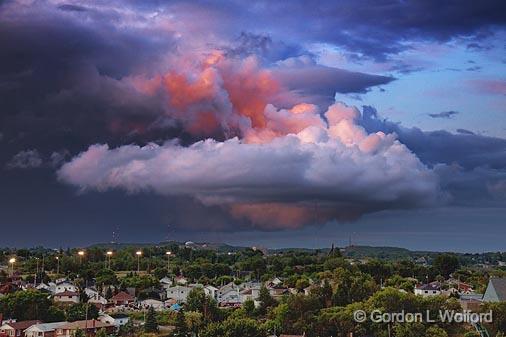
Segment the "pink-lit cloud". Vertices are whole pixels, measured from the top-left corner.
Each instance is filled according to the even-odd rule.
[[[336,102],[325,114],[328,124],[319,116],[317,110],[311,106],[296,106],[289,110],[279,110],[272,106],[266,108],[265,116],[275,115],[262,130],[270,130],[274,134],[257,142],[252,142],[247,139],[232,138],[222,142],[210,139],[185,147],[171,141],[160,146],[153,144],[142,147],[131,144],[112,149],[105,145],[94,145],[63,166],[58,173],[61,180],[87,190],[123,189],[131,193],[150,191],[163,195],[190,196],[205,205],[221,206],[237,219],[247,219],[256,228],[271,229],[300,227],[305,224],[333,220],[351,220],[363,214],[384,209],[417,207],[433,203],[438,197],[438,184],[436,176],[419,161],[417,157],[391,135],[380,132],[369,134],[356,122],[360,112],[356,109]],[[305,116],[301,127],[288,123],[292,117]],[[276,127],[268,126],[271,121]]]

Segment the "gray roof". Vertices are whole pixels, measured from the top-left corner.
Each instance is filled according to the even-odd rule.
[[[46,323],[31,325],[33,326],[29,327],[30,330],[36,328],[41,331],[46,332],[52,331],[59,328],[61,326],[69,322],[56,322],[54,323]]]
[[[506,301],[506,278],[493,278],[489,280],[492,284],[495,290],[498,297],[499,301]]]

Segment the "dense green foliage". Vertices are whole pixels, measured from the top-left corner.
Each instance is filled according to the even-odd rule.
[[[478,291],[483,291],[490,276],[506,277],[505,267],[481,268],[478,263],[506,260],[504,253],[474,254],[432,254],[414,253],[400,249],[370,249],[373,257],[362,260],[348,259],[338,250],[328,252],[305,250],[286,251],[266,256],[260,250],[246,249],[228,252],[189,248],[172,244],[164,246],[145,246],[139,259],[141,272],[137,273],[136,247],[123,247],[114,251],[109,264],[105,264],[107,247],[95,247],[87,249],[82,259],[77,256],[77,251],[18,250],[14,253],[18,256],[17,271],[27,280],[47,280],[65,276],[79,285],[82,302],[87,301],[83,288],[93,280],[98,290],[103,290],[107,299],[120,291],[133,287],[139,298],[155,297],[160,288],[159,279],[166,276],[172,277],[183,275],[192,283],[210,284],[218,287],[231,282],[238,284],[248,281],[265,282],[279,276],[283,287],[292,289],[284,295],[273,297],[265,285],[261,286],[257,301],[246,301],[241,308],[219,308],[217,302],[206,294],[202,288],[194,288],[189,294],[187,302],[179,312],[154,312],[151,307],[146,313],[139,311],[130,312],[131,318],[138,322],[145,320],[141,328],[130,325],[121,328],[119,334],[125,336],[155,333],[160,325],[175,325],[174,336],[227,337],[264,337],[273,333],[304,334],[308,337],[347,336],[351,331],[356,336],[368,335],[386,337],[389,330],[396,337],[432,336],[436,337],[463,336],[471,327],[440,322],[432,323],[393,323],[389,325],[369,322],[356,323],[352,312],[360,309],[369,314],[376,309],[388,312],[403,310],[414,312],[429,310],[434,313],[441,309],[461,309],[456,299],[439,297],[424,298],[415,296],[413,290],[417,281],[428,282],[452,277],[468,283]],[[29,290],[15,292],[0,299],[0,311],[7,317],[15,317],[19,320],[40,319],[46,322],[97,318],[96,307],[84,303],[63,307],[58,306],[45,293]],[[495,335],[506,330],[506,308],[503,303],[485,305],[484,309],[494,310],[494,323],[486,327]],[[343,254],[362,258],[363,248],[349,247]],[[13,251],[0,253],[0,260],[4,261]],[[426,263],[416,263],[414,258],[424,255]],[[44,271],[36,265],[45,256]],[[0,281],[7,281],[7,275],[0,272]],[[169,249],[172,253],[168,262],[166,253]]]

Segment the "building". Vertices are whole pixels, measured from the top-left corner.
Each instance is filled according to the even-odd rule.
[[[204,287],[204,291],[206,295],[211,297],[212,298],[216,300],[219,289],[213,286],[209,285],[208,285]]]
[[[126,292],[125,292],[122,291],[117,294],[113,296],[110,300],[110,302],[114,304],[116,306],[124,305],[128,305],[133,303],[135,302],[135,298],[133,296]]]
[[[111,334],[115,332],[116,328],[114,325],[106,323],[96,320],[84,320],[82,321],[69,322],[57,328],[56,331],[55,337],[71,337],[75,336],[76,331],[79,330],[85,332],[86,336],[91,337],[95,336],[97,332],[101,329],[105,329],[108,334]]]
[[[260,288],[248,288],[243,290],[240,293],[240,302],[243,303],[249,300],[253,300],[254,301],[259,298]]]
[[[154,310],[159,311],[160,311],[166,308],[165,303],[162,301],[155,299],[146,299],[144,300],[139,302],[140,307],[143,309],[149,309],[151,306]]]
[[[0,327],[0,336],[2,337],[6,336],[10,337],[14,337],[23,336],[26,329],[27,329],[32,326],[32,325],[41,323],[41,321],[33,320],[29,320],[31,321],[9,322],[4,322]]]
[[[163,289],[166,289],[172,286],[173,284],[173,282],[169,277],[165,277],[159,280],[160,284]]]
[[[436,282],[432,282],[434,283],[425,284],[416,286],[414,290],[415,295],[424,296],[422,297],[436,296],[441,295],[441,286]]]
[[[180,303],[186,303],[186,302],[188,295],[193,288],[191,287],[181,285],[177,285],[172,287],[167,288],[167,299],[172,299],[177,302]]]
[[[62,281],[64,282],[57,283],[54,285],[54,289],[53,293],[58,294],[58,293],[62,293],[67,291],[74,292],[78,292],[78,287],[71,283],[67,281]]]
[[[99,321],[112,325],[114,325],[117,329],[118,327],[126,325],[129,321],[129,316],[126,314],[121,313],[117,313],[115,314],[101,314],[98,318]]]
[[[55,337],[56,331],[58,328],[68,323],[66,322],[58,322],[54,323],[47,323],[35,324],[31,326],[25,330],[25,337]]]
[[[506,301],[506,278],[491,278],[488,284],[485,292],[483,296],[483,302],[499,302]]]
[[[89,296],[88,303],[95,305],[98,309],[103,309],[108,303],[107,299],[99,294],[94,294],[96,295]]]
[[[56,293],[54,296],[54,300],[57,302],[67,304],[72,304],[79,303],[80,301],[80,297],[78,292],[69,291],[65,291],[60,293]]]

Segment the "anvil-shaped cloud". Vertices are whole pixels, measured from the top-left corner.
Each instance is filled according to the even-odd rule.
[[[267,120],[263,128],[251,129],[258,133],[269,133],[272,137],[248,138],[232,138],[222,142],[210,139],[185,147],[173,142],[160,145],[151,144],[143,147],[127,145],[112,149],[105,145],[93,145],[62,167],[58,173],[60,180],[79,186],[83,190],[93,189],[102,191],[117,188],[133,193],[148,190],[164,195],[191,196],[206,205],[220,205],[236,218],[246,219],[254,226],[265,230],[298,227],[306,224],[331,220],[351,220],[365,213],[386,209],[418,207],[431,204],[439,197],[437,177],[392,134],[380,132],[368,134],[356,121],[361,115],[356,108],[335,102],[325,113],[325,121],[315,110],[305,106],[297,106],[289,110],[278,110],[268,105],[264,116]],[[283,123],[297,118],[300,113],[305,115],[303,127],[290,129],[282,134],[271,134],[271,130],[287,130]]]

